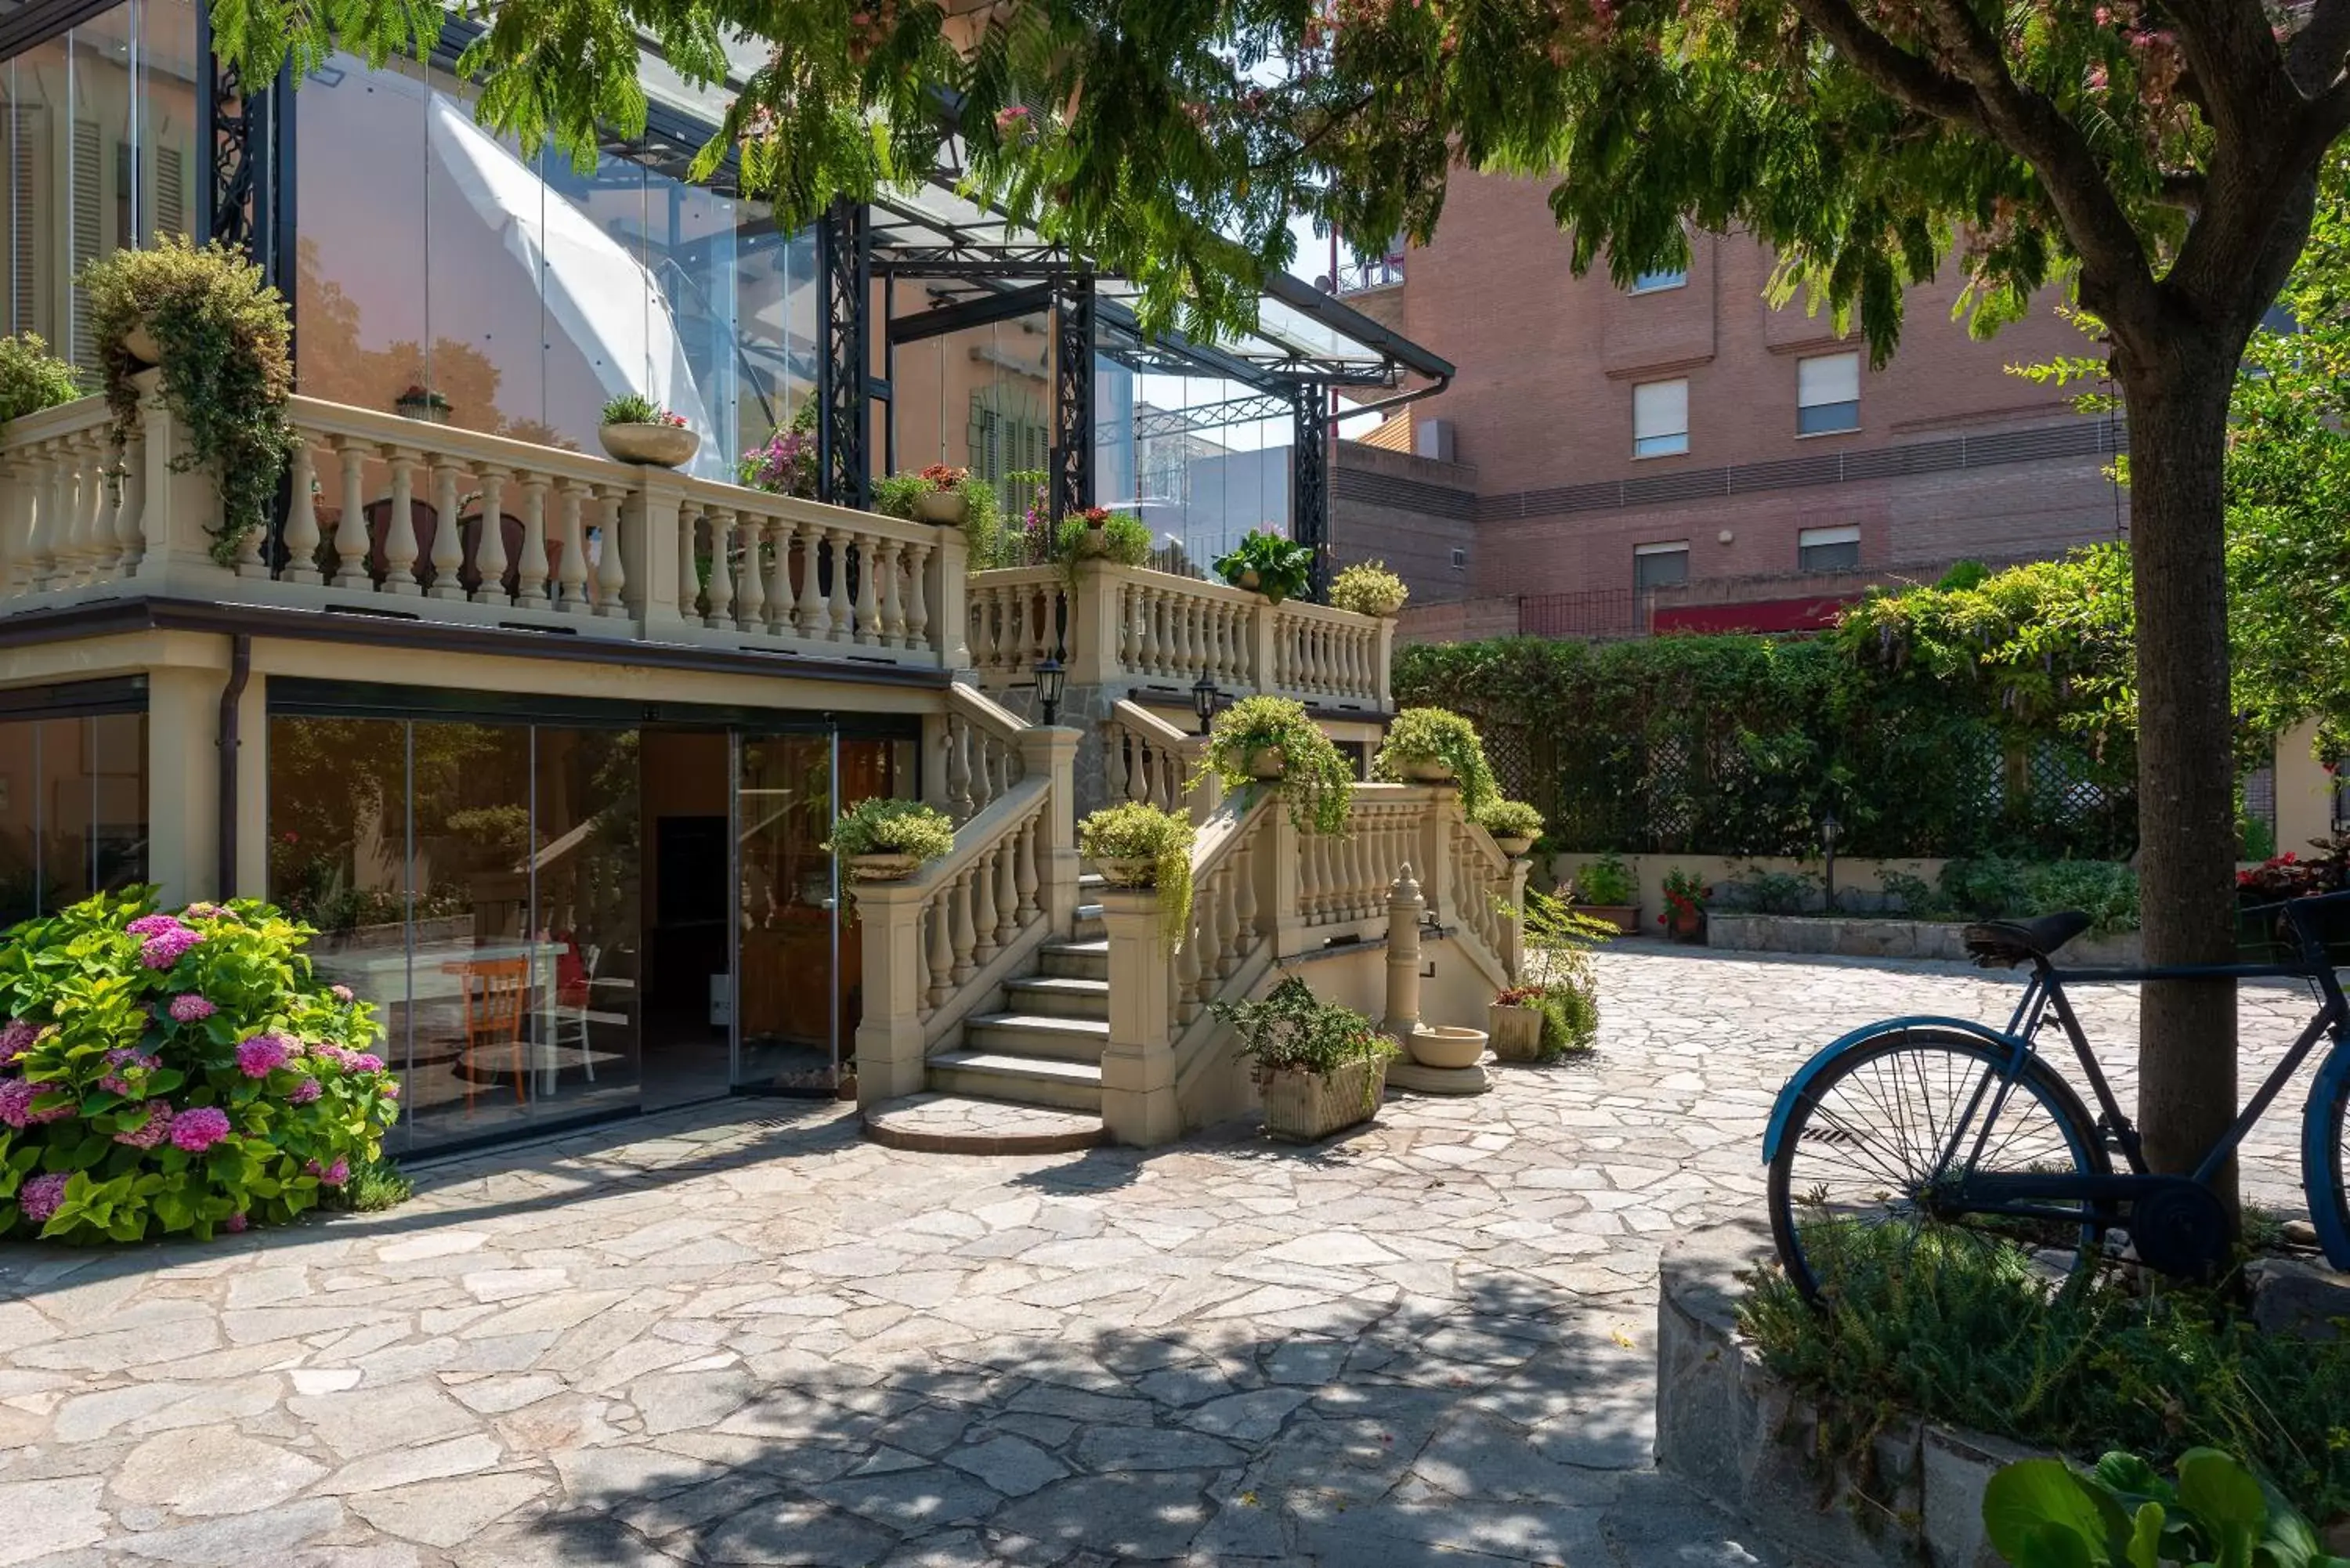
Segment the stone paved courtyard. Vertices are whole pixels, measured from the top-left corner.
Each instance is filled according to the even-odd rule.
[[[399,1210],[191,1246],[115,1252],[0,1248],[0,1563],[258,1563],[403,1568],[408,1564],[965,1563],[1698,1564],[1790,1562],[1649,1467],[1655,1259],[1664,1238],[1761,1204],[1760,1131],[1773,1091],[1807,1052],[1851,1023],[1894,1012],[1948,1011],[2002,1022],[2016,982],[1944,966],[1778,961],[1643,949],[1606,954],[1603,1050],[1588,1066],[1497,1069],[1497,1090],[1475,1101],[1391,1100],[1374,1128],[1330,1147],[1285,1151],[1230,1127],[1149,1156],[1124,1149],[997,1160],[896,1152],[860,1141],[846,1107],[746,1100],[421,1172],[419,1199]],[[2306,1011],[2298,994],[2272,988],[2247,1001],[2249,1059],[2263,1064]],[[2292,1200],[2291,1119],[2272,1120],[2249,1165],[2254,1193]],[[2086,1023],[2126,1061],[2131,994],[2085,992]]]

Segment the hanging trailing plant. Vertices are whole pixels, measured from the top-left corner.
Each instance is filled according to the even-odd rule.
[[[1296,701],[1261,694],[1242,699],[1216,714],[1200,765],[1201,773],[1213,774],[1228,792],[1256,783],[1269,783],[1287,806],[1293,823],[1300,832],[1343,835],[1351,810],[1356,773],[1352,765]]]
[[[1498,798],[1498,787],[1475,726],[1466,717],[1441,708],[1406,708],[1397,714],[1374,761],[1374,776],[1388,780],[1404,780],[1415,770],[1412,764],[1439,764],[1459,785],[1462,807],[1473,817]]]
[[[1155,888],[1159,893],[1160,944],[1167,952],[1175,951],[1189,928],[1192,897],[1191,857],[1196,830],[1187,815],[1132,802],[1097,810],[1079,822],[1080,851],[1115,885]]]
[[[131,378],[145,369],[125,342],[142,327],[160,352],[161,395],[184,431],[186,447],[172,459],[174,472],[212,471],[221,504],[210,553],[216,564],[234,566],[249,535],[267,524],[294,442],[286,411],[294,383],[287,302],[241,252],[220,241],[198,248],[182,236],[167,235],[152,249],[118,251],[85,265],[78,278],[88,297],[116,443],[126,443],[140,421],[140,393]]]

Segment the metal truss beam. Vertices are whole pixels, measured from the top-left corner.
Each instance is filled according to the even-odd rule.
[[[818,223],[819,317],[825,339],[818,377],[818,483],[820,499],[859,509],[868,503],[870,469],[868,447],[869,355],[868,327],[871,290],[869,233],[864,204],[843,200],[836,202]]]
[[[1292,463],[1291,536],[1296,543],[1309,546],[1315,553],[1307,596],[1315,602],[1326,602],[1331,575],[1329,527],[1329,443],[1333,426],[1327,390],[1319,384],[1308,383],[1298,388],[1294,404],[1295,431]]]
[[[1003,291],[933,307],[912,316],[890,320],[888,339],[895,347],[1049,310],[1054,303],[1053,285],[1045,283],[1024,288]]]
[[[1090,508],[1095,503],[1095,410],[1096,298],[1091,276],[1066,279],[1057,286],[1054,315],[1053,389],[1055,405],[1054,444],[1051,455],[1051,510],[1055,518]]]
[[[1176,410],[1155,409],[1135,419],[1132,431],[1137,441],[1223,428],[1271,418],[1293,416],[1295,399],[1287,395],[1263,394]],[[1106,421],[1098,427],[1105,435],[1122,429],[1116,421]]]

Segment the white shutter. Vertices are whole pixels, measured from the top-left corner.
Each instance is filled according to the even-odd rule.
[[[1641,441],[1688,434],[1688,383],[1685,379],[1636,385],[1634,389],[1635,439]]]
[[[185,202],[184,151],[175,145],[159,145],[153,150],[155,171],[151,232],[157,235],[188,234]]]
[[[1799,407],[1806,408],[1852,402],[1858,400],[1859,361],[1857,352],[1803,358],[1798,361]]]
[[[37,205],[45,182],[39,178],[45,150],[45,109],[40,104],[12,104],[6,121],[6,161],[8,233],[7,332],[47,332],[41,285],[43,272],[42,240],[44,230]]]
[[[101,164],[103,141],[98,123],[78,120],[73,125],[70,183],[71,205],[70,252],[73,270],[77,275],[83,264],[101,254],[103,237]],[[99,367],[86,296],[78,280],[73,285],[69,357],[75,364],[94,372]]]

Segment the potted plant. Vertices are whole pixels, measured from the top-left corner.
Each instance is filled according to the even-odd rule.
[[[407,386],[394,400],[394,412],[404,418],[442,425],[449,423],[452,407],[447,397],[420,382]]]
[[[855,804],[836,819],[830,838],[821,846],[843,861],[854,879],[872,881],[899,880],[910,875],[921,865],[945,857],[953,849],[953,827],[946,815],[920,802],[882,797],[869,797]]]
[[[0,425],[26,415],[78,400],[83,394],[78,372],[70,363],[49,355],[46,342],[38,335],[26,334],[0,337]]]
[[[684,416],[660,407],[641,395],[630,393],[608,400],[602,410],[598,438],[608,454],[617,461],[638,465],[678,468],[691,461],[700,447],[699,434],[688,427]]]
[[[1063,519],[1054,538],[1053,558],[1062,568],[1064,576],[1074,588],[1078,563],[1096,558],[1117,565],[1138,566],[1149,563],[1152,538],[1149,525],[1137,517],[1096,507]]]
[[[247,535],[267,524],[295,444],[286,414],[293,384],[290,313],[285,299],[240,250],[218,242],[198,248],[182,236],[168,235],[151,249],[117,251],[87,264],[77,276],[87,299],[117,446],[127,443],[140,421],[140,391],[132,379],[151,363],[160,365],[161,393],[185,435],[179,465],[212,473],[220,502],[220,522],[213,528],[212,557],[224,567],[238,562]],[[141,363],[130,338],[144,330],[156,358]]]
[[[926,466],[919,475],[924,485],[911,496],[914,519],[939,526],[962,526],[969,515],[969,502],[964,487],[971,476],[968,469],[940,463]]]
[[[1159,894],[1161,944],[1169,952],[1176,950],[1189,926],[1191,900],[1191,857],[1195,828],[1187,816],[1139,803],[1125,803],[1091,813],[1079,822],[1080,851],[1111,886],[1156,888]]]
[[[1340,571],[1331,584],[1329,600],[1333,607],[1357,614],[1384,618],[1398,614],[1409,597],[1409,589],[1399,576],[1387,569],[1380,559],[1354,564]]]
[[[1499,992],[1488,1007],[1488,1033],[1496,1058],[1504,1061],[1531,1062],[1539,1059],[1544,1017],[1541,1003],[1544,989],[1538,985],[1519,985]]]
[[[1211,1015],[1232,1028],[1242,1042],[1238,1055],[1250,1061],[1252,1079],[1261,1092],[1266,1133],[1286,1141],[1313,1143],[1372,1117],[1383,1097],[1388,1063],[1399,1053],[1393,1042],[1375,1030],[1368,1018],[1354,1010],[1319,1001],[1300,977],[1286,974],[1263,1000],[1210,1003]]]
[[[1617,934],[1613,928],[1589,918],[1557,898],[1529,888],[1521,919],[1525,958],[1522,983],[1499,993],[1488,1009],[1489,1030],[1497,1057],[1505,1061],[1552,1061],[1589,1050],[1596,1039],[1598,1022],[1596,971],[1592,956],[1596,945]]]
[[[1315,559],[1312,548],[1294,542],[1269,527],[1252,531],[1243,536],[1233,550],[1213,562],[1213,569],[1228,585],[1260,593],[1274,605],[1304,592],[1309,582]]]
[[[1669,937],[1677,942],[1692,943],[1703,940],[1705,926],[1705,902],[1709,889],[1696,874],[1676,867],[1668,870],[1662,882],[1662,893],[1668,908],[1659,919]]]
[[[1611,926],[1621,935],[1638,935],[1639,912],[1638,882],[1622,857],[1609,852],[1589,862],[1575,873],[1570,888],[1573,904],[1587,918]]]
[[[1473,818],[1498,798],[1498,788],[1474,725],[1463,716],[1440,708],[1406,708],[1396,715],[1374,761],[1374,775],[1390,781],[1458,784],[1463,807]]]
[[[765,442],[743,455],[738,466],[737,482],[746,488],[812,500],[817,494],[817,443],[814,430],[817,400],[811,395],[804,400],[788,426],[775,429]]]
[[[1544,825],[1543,817],[1531,805],[1522,802],[1496,799],[1477,814],[1475,819],[1493,838],[1498,847],[1513,857],[1522,857],[1530,853]]]
[[[1201,763],[1201,773],[1213,774],[1228,791],[1256,784],[1268,784],[1284,801],[1294,823],[1301,832],[1343,835],[1353,802],[1354,769],[1297,701],[1259,694],[1235,701],[1215,715]]]

